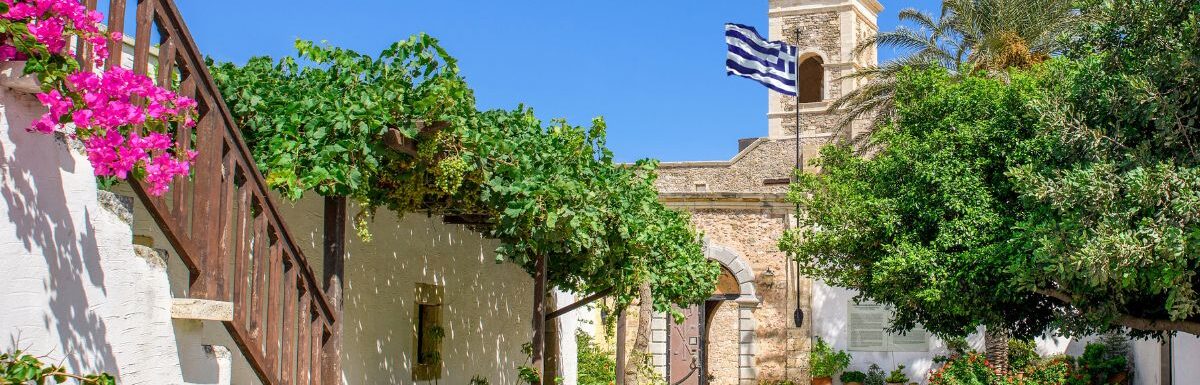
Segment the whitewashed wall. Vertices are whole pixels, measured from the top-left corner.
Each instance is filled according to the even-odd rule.
[[[0,196],[4,201],[0,209],[0,272],[0,350],[19,348],[36,355],[47,355],[45,362],[62,363],[75,372],[107,371],[117,376],[121,384],[183,383],[169,310],[171,299],[162,262],[136,254],[132,245],[130,225],[100,204],[92,168],[84,156],[71,149],[67,143],[47,135],[25,131],[44,111],[34,97],[0,87]]]
[[[443,224],[440,217],[412,214],[399,218],[392,212],[380,209],[370,227],[374,239],[369,243],[363,242],[350,230],[347,243],[344,328],[343,374],[348,384],[412,384],[411,370],[414,351],[414,292],[416,282],[445,286],[442,316],[446,336],[442,343],[443,375],[440,384],[467,384],[475,374],[485,377],[493,384],[517,384],[517,366],[527,364],[529,358],[519,348],[531,340],[530,319],[532,308],[532,278],[512,262],[496,263],[493,251],[498,243],[462,226]],[[323,198],[311,193],[295,204],[279,199],[289,227],[318,276],[322,275]],[[352,206],[349,211],[353,216],[359,209]]]
[[[932,358],[948,353],[944,342],[934,337],[929,336],[929,351],[923,352],[849,351],[848,307],[857,292],[848,289],[833,287],[818,281],[814,283],[812,301],[813,335],[821,337],[832,344],[835,349],[847,350],[853,357],[849,370],[867,371],[870,364],[876,363],[887,372],[901,364],[906,366],[905,371],[912,381],[925,383],[931,369],[936,368]],[[1174,338],[1174,385],[1200,385],[1200,337],[1182,333]],[[1135,373],[1134,385],[1159,385],[1161,376],[1160,365],[1160,342],[1136,340],[1131,342]],[[1085,345],[1095,338],[1077,340],[1059,337],[1036,338],[1037,350],[1042,355],[1067,354],[1077,356],[1082,354]],[[981,331],[968,336],[968,343],[977,351],[984,351],[984,339]]]

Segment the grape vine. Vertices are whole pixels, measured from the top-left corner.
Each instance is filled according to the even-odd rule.
[[[531,271],[535,255],[548,258],[548,282],[559,288],[586,294],[612,288],[620,308],[631,302],[641,281],[654,284],[655,308],[670,312],[673,304],[684,305],[701,301],[713,291],[719,267],[704,257],[697,235],[686,214],[668,209],[660,203],[654,185],[656,162],[647,159],[632,166],[616,164],[605,142],[606,123],[597,118],[586,128],[558,120],[545,123],[523,105],[511,110],[477,111],[471,90],[460,74],[455,61],[432,37],[421,34],[393,44],[375,57],[339,48],[298,40],[296,58],[253,58],[246,64],[210,63],[213,74],[270,185],[288,198],[297,199],[307,192],[355,198],[365,209],[354,218],[359,231],[380,206],[402,214],[417,211],[448,215],[467,214],[489,218],[488,236],[500,240],[496,258],[511,260]],[[414,155],[388,148],[383,137],[393,128],[418,144]],[[441,122],[440,130],[421,130],[426,122]]]

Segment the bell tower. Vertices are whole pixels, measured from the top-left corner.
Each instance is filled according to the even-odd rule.
[[[831,101],[856,88],[859,82],[854,79],[839,79],[863,67],[876,65],[878,61],[876,48],[872,47],[859,55],[854,55],[853,50],[858,44],[878,32],[877,17],[884,7],[876,0],[769,0],[769,39],[785,41],[798,48],[798,74],[800,132],[805,154],[814,153],[819,145],[809,146],[819,138],[826,138],[833,133],[842,114],[826,113],[826,108]],[[768,131],[770,139],[789,139],[795,136],[797,99],[769,90]]]

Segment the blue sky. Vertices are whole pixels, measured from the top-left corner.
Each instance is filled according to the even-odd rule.
[[[563,117],[576,124],[586,124],[595,116],[603,116],[609,124],[609,144],[621,162],[651,157],[666,161],[727,159],[735,155],[737,138],[766,136],[766,89],[752,81],[724,75],[724,22],[744,23],[765,29],[767,1],[625,0],[603,1],[503,1],[463,0],[444,1],[286,0],[176,0],[201,51],[217,60],[241,63],[253,56],[268,55],[274,57],[291,54],[295,38],[318,40],[373,55],[392,42],[423,31],[434,36],[458,59],[462,72],[476,93],[479,108],[511,108],[522,102],[530,106],[544,119]],[[894,29],[898,10],[908,7],[937,11],[940,0],[895,1],[883,0],[885,11],[880,17],[881,30]],[[895,55],[881,49],[881,59]]]

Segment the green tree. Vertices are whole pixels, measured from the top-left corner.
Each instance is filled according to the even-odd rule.
[[[1067,308],[1062,326],[1082,332],[1110,323],[1148,332],[1181,331],[1200,334],[1200,274],[1200,153],[1196,148],[1200,135],[1200,3],[1179,0],[1159,1],[1125,0],[1095,2],[1086,9],[1096,21],[1068,54],[1072,59],[1049,76],[1049,96],[1039,107],[1052,128],[1043,135],[1065,152],[1058,161],[1015,167],[1011,173],[1027,209],[1015,241],[1036,247],[1024,259],[1015,260],[1010,269],[1027,272],[1020,283]]]
[[[960,75],[937,69],[909,69],[896,78],[896,119],[881,127],[872,139],[881,150],[870,159],[856,157],[848,147],[828,147],[822,153],[823,174],[801,176],[790,196],[803,210],[804,227],[787,232],[780,246],[800,258],[802,272],[836,285],[858,289],[863,297],[895,307],[894,329],[908,329],[919,323],[941,335],[963,335],[982,325],[1011,331],[1021,339],[1050,331],[1076,336],[1124,328],[1136,335],[1181,331],[1200,334],[1200,310],[1197,306],[1200,229],[1200,157],[1196,153],[1200,43],[1200,5],[1193,2],[1124,0],[1089,3],[1083,9],[1091,21],[1063,57],[998,78],[981,71]]]
[[[1036,91],[1036,79],[1015,73],[1010,83],[982,76],[959,77],[941,69],[907,70],[898,79],[896,97],[898,119],[878,130],[873,138],[882,148],[873,158],[858,158],[850,147],[832,146],[822,149],[820,174],[802,174],[788,196],[802,208],[802,226],[784,233],[780,247],[798,257],[801,272],[835,285],[859,290],[861,297],[894,306],[893,327],[906,331],[919,323],[932,332],[945,336],[969,335],[979,325],[1015,327],[1020,335],[1037,335],[1049,325],[1054,304],[1016,283],[1006,261],[1029,253],[1028,247],[1010,242],[1017,217],[1017,194],[1005,174],[1010,163],[1022,164],[1042,151],[1030,141],[1039,119],[1028,103]]]

